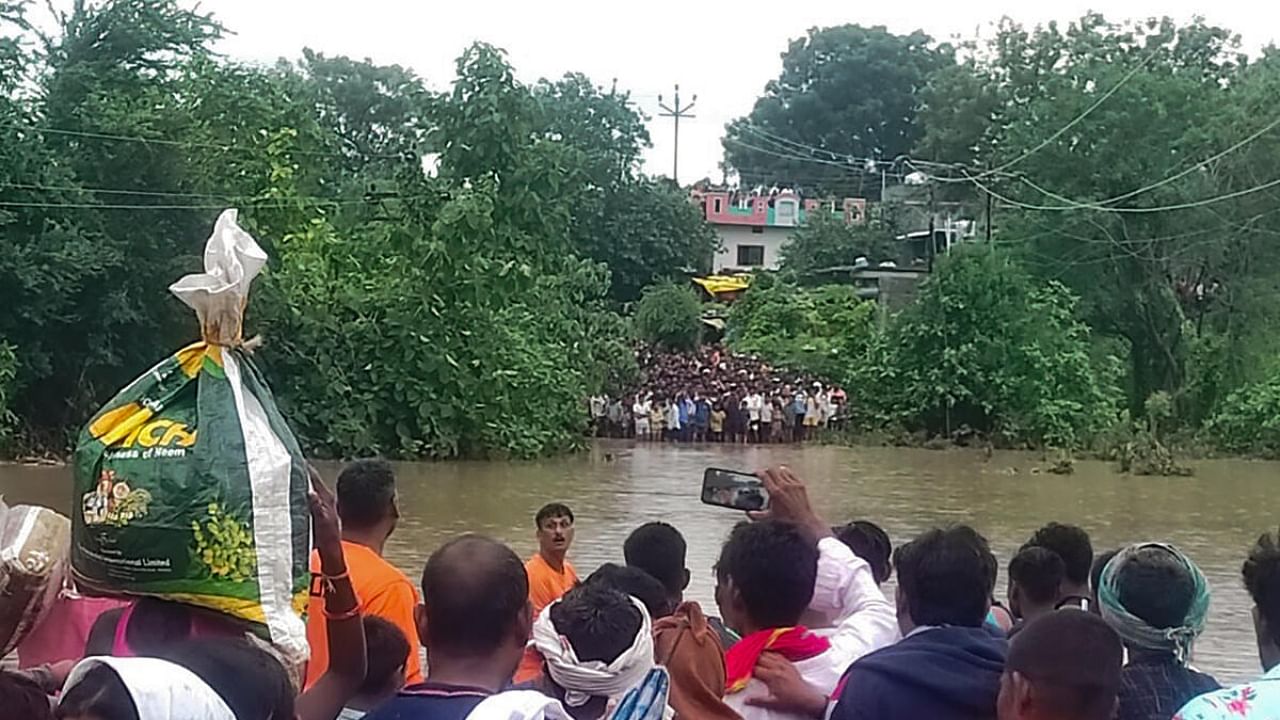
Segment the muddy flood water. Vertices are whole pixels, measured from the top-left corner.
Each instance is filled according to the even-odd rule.
[[[570,556],[582,576],[606,561],[621,561],[622,542],[631,529],[644,521],[663,520],[675,524],[689,540],[690,596],[713,608],[711,568],[721,543],[740,514],[699,504],[698,488],[705,466],[749,469],[787,463],[808,481],[819,511],[832,523],[866,517],[885,527],[896,545],[929,525],[970,523],[989,538],[1002,566],[996,593],[1004,599],[1004,568],[1010,556],[1035,528],[1051,520],[1080,524],[1090,532],[1098,551],[1137,540],[1168,540],[1185,549],[1209,576],[1213,593],[1208,629],[1197,646],[1194,663],[1226,684],[1259,674],[1247,597],[1238,573],[1248,547],[1261,532],[1280,523],[1271,494],[1280,471],[1280,463],[1222,460],[1195,463],[1194,478],[1150,478],[1119,475],[1105,462],[1077,462],[1074,475],[1056,476],[1032,471],[1042,463],[1032,454],[998,453],[988,460],[981,452],[866,448],[766,446],[760,447],[632,445],[624,442],[602,442],[589,453],[539,462],[406,463],[398,465],[401,523],[387,548],[390,559],[416,580],[428,554],[446,538],[465,531],[487,533],[506,541],[523,556],[535,550],[532,515],[544,501],[566,501],[577,514],[577,537]],[[70,468],[0,466],[0,492],[9,503],[41,503],[66,512],[70,504]],[[330,481],[339,469],[334,465],[321,467]]]

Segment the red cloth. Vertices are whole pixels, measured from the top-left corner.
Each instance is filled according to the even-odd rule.
[[[796,626],[757,631],[744,637],[732,646],[726,654],[726,693],[738,692],[746,687],[752,676],[756,663],[763,652],[774,652],[793,662],[812,658],[826,651],[831,646],[828,640],[812,633],[805,626]]]

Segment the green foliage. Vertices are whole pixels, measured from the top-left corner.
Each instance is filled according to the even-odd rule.
[[[701,332],[701,303],[697,295],[691,288],[670,282],[646,288],[636,307],[634,322],[637,336],[642,340],[676,351],[691,350],[697,346]]]
[[[859,299],[853,287],[838,285],[804,288],[785,282],[771,282],[759,275],[757,281],[732,308],[729,325],[731,345],[736,351],[758,355],[777,365],[801,371],[843,386],[852,380],[857,368],[868,361],[878,335],[876,303]]]
[[[797,229],[789,242],[781,250],[781,269],[801,275],[828,268],[853,266],[859,257],[864,257],[873,264],[885,260],[895,260],[893,239],[890,233],[880,225],[848,225],[840,217],[825,213],[815,213],[810,215],[806,224]]]
[[[12,346],[0,342],[0,449],[4,449],[8,444],[14,423],[16,418],[12,410],[13,389],[18,363]]]
[[[892,387],[893,412],[904,426],[922,428],[934,434],[966,426],[978,431],[999,433],[1015,440],[1064,447],[1079,446],[1115,421],[1114,393],[1090,361],[1088,328],[1074,318],[1075,298],[1059,283],[1038,284],[1006,255],[987,248],[958,249],[940,263],[935,274],[926,281],[915,304],[894,321],[889,340],[891,355],[878,388]]]
[[[1206,425],[1207,435],[1218,448],[1224,451],[1255,454],[1271,457],[1280,456],[1280,373],[1273,372],[1267,379],[1241,387],[1227,396],[1216,415]]]
[[[799,176],[816,180],[807,184],[831,192],[857,194],[850,186],[850,168],[779,157],[804,154],[777,138],[824,149],[831,157],[879,157],[889,160],[912,151],[921,130],[915,120],[917,93],[933,72],[954,62],[949,46],[938,47],[923,31],[898,36],[879,26],[844,25],[810,30],[805,37],[794,39],[782,55],[783,69],[778,79],[769,81],[750,114],[729,124],[725,141],[726,163],[738,172],[745,186],[794,183]]]

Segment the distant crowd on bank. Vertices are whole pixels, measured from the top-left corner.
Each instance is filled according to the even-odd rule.
[[[169,601],[143,598],[101,613],[83,636],[74,623],[55,622],[44,638],[81,641],[80,651],[16,672],[0,672],[0,712],[4,717],[71,720],[700,720],[1199,720],[1280,718],[1280,533],[1264,533],[1248,552],[1240,573],[1254,603],[1252,618],[1264,674],[1260,680],[1227,688],[1193,666],[1194,647],[1212,607],[1210,586],[1193,560],[1170,543],[1144,540],[1098,554],[1082,528],[1053,522],[1035,531],[1008,562],[1006,603],[995,600],[998,562],[981,533],[965,524],[927,529],[896,549],[885,530],[865,519],[834,527],[814,509],[804,482],[784,467],[759,472],[771,504],[731,529],[714,564],[716,613],[685,597],[690,578],[684,537],[672,523],[648,522],[637,526],[616,551],[624,563],[606,563],[582,579],[569,558],[575,539],[575,513],[562,502],[547,503],[531,518],[539,549],[524,561],[498,540],[468,532],[432,550],[416,584],[382,557],[400,516],[392,467],[382,461],[360,461],[345,468],[337,482],[336,502],[320,484],[312,505],[315,545],[308,631],[312,659],[297,679],[262,640],[228,617]],[[887,598],[880,586],[896,574],[896,592]]]
[[[777,370],[753,356],[733,353],[719,345],[709,345],[692,354],[668,353],[645,348],[636,352],[642,380],[634,390],[616,398],[601,394],[590,397],[586,403],[593,437],[629,438],[652,442],[780,443],[805,441],[821,430],[843,425],[847,409],[847,394],[838,387],[827,387],[819,380]]]

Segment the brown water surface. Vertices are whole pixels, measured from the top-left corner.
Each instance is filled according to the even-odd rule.
[[[402,521],[388,548],[389,557],[416,581],[427,555],[445,539],[465,531],[484,532],[506,541],[524,557],[535,550],[532,516],[542,503],[556,499],[570,504],[577,515],[577,537],[570,556],[582,576],[604,561],[621,561],[621,545],[629,530],[648,520],[664,520],[679,527],[689,542],[690,596],[712,607],[712,566],[722,540],[741,515],[698,503],[698,486],[706,466],[751,469],[785,462],[808,480],[821,513],[833,523],[863,517],[881,524],[897,544],[932,524],[971,523],[989,538],[1003,567],[997,593],[1004,595],[1003,568],[1009,557],[1037,526],[1054,519],[1088,528],[1099,550],[1138,540],[1168,540],[1185,549],[1209,576],[1213,591],[1210,622],[1196,652],[1195,664],[1225,682],[1241,680],[1259,673],[1247,598],[1238,570],[1250,544],[1261,532],[1280,523],[1270,507],[1270,490],[1280,464],[1233,460],[1197,462],[1194,478],[1147,478],[1118,475],[1104,462],[1077,462],[1074,476],[1035,474],[1036,455],[998,452],[988,461],[981,452],[829,447],[634,446],[613,442],[599,444],[591,453],[539,462],[404,463],[398,466]],[[69,469],[0,465],[0,492],[8,502],[39,502],[66,512],[69,506]],[[331,480],[337,466],[322,468]]]

